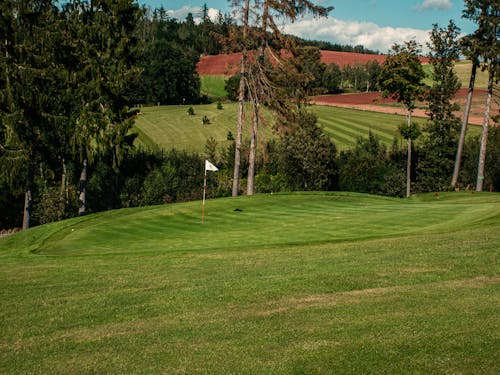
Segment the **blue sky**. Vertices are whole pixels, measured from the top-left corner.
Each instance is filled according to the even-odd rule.
[[[425,47],[429,31],[435,22],[444,27],[452,18],[465,34],[474,31],[474,24],[460,18],[463,7],[463,0],[316,0],[315,4],[335,6],[328,19],[315,20],[309,17],[297,20],[294,24],[282,24],[283,31],[309,39],[324,40],[337,43],[354,45],[361,44],[368,48],[375,49],[386,53],[394,43],[401,43],[406,40],[415,39]],[[219,10],[224,13],[232,11],[227,0],[139,0],[139,3],[154,7],[162,6],[169,11],[170,15],[175,18],[183,19],[188,12],[196,14],[205,2],[213,15]]]

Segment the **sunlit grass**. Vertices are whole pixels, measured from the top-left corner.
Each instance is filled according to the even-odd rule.
[[[455,194],[426,195],[404,200],[345,193],[299,193],[207,200],[205,224],[201,223],[201,202],[111,211],[43,226],[0,240],[0,293],[2,304],[0,324],[0,373],[420,373],[498,373],[498,335],[500,228],[500,196],[496,194]]]

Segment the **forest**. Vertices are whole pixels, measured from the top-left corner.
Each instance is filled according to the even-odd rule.
[[[485,69],[490,73],[489,101],[498,100],[498,39],[499,5],[493,1],[465,1],[464,15],[479,25],[475,34],[460,38],[458,29],[452,22],[441,29],[437,24],[431,34],[430,55],[433,85],[427,88],[423,83],[424,75],[420,61],[421,47],[411,42],[394,47],[386,63],[344,68],[320,63],[318,48],[372,53],[363,48],[304,41],[280,34],[272,23],[272,12],[292,20],[307,10],[323,18],[332,10],[307,3],[297,8],[280,7],[251,10],[266,15],[253,25],[248,15],[248,2],[237,5],[241,20],[220,13],[216,20],[209,19],[206,4],[199,15],[190,15],[184,20],[171,19],[164,9],[144,9],[131,0],[67,1],[62,6],[51,0],[6,0],[1,3],[0,94],[0,229],[31,226],[109,209],[201,199],[202,175],[200,171],[204,158],[211,158],[221,171],[210,180],[212,197],[296,190],[342,190],[404,197],[412,193],[448,190],[475,186],[477,178],[488,189],[500,191],[500,135],[497,116],[495,128],[485,123],[482,139],[462,139],[464,126],[454,113],[453,97],[459,87],[451,64],[461,53],[473,61],[473,69]],[[217,151],[208,140],[205,154],[142,148],[133,145],[137,135],[131,130],[141,105],[198,104],[211,100],[200,94],[200,80],[195,68],[200,55],[242,51],[245,58],[241,72],[228,81],[229,99],[250,104],[253,121],[252,138],[243,140],[238,126],[232,146]],[[356,90],[379,90],[396,99],[408,109],[408,123],[399,130],[408,143],[404,148],[397,140],[389,150],[372,134],[367,138],[360,138],[354,149],[338,151],[334,142],[318,127],[316,117],[308,111],[308,95],[324,92],[337,92],[347,87]],[[263,106],[274,114],[277,138],[258,149],[256,142]],[[429,120],[419,128],[411,124],[411,114],[417,100],[427,103]],[[457,144],[461,145],[459,178],[450,183],[456,165]],[[402,66],[412,66],[409,76]],[[253,59],[248,58],[248,51],[256,51]]]

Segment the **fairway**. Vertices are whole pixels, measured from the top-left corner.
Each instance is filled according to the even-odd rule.
[[[0,274],[2,306],[0,324],[0,373],[352,373],[449,373],[498,374],[500,369],[497,359],[499,354],[500,230],[500,194],[490,193],[447,193],[400,199],[339,192],[274,194],[207,200],[205,224],[201,224],[201,202],[196,202],[110,211],[45,225],[0,240]]]
[[[135,129],[139,134],[139,142],[150,147],[158,147],[168,149],[172,148],[191,151],[204,152],[206,141],[212,136],[218,143],[218,147],[227,147],[230,143],[227,139],[227,134],[230,130],[235,136],[237,121],[237,103],[225,103],[222,110],[217,110],[215,104],[193,106],[195,112],[195,116],[189,116],[187,112],[188,106],[172,106],[146,107],[141,109],[141,115],[137,118]],[[360,136],[367,137],[371,131],[386,145],[391,145],[395,136],[399,138],[398,125],[404,122],[404,116],[394,115],[325,106],[315,105],[310,107],[311,111],[318,115],[318,123],[332,139],[340,150],[353,147]],[[261,142],[268,140],[274,136],[272,131],[273,121],[270,113],[266,111],[264,124],[260,127],[259,138]],[[244,139],[250,139],[251,118],[246,118],[244,129]],[[202,125],[201,118],[206,115],[211,121],[211,125]],[[246,114],[250,113],[249,107]]]
[[[137,118],[134,129],[139,135],[139,144],[154,147],[200,152],[204,152],[206,143],[211,137],[215,139],[219,148],[229,146],[232,142],[227,140],[228,131],[236,136],[237,118],[237,103],[223,103],[223,109],[217,109],[217,105],[215,103],[204,105],[192,105],[196,115],[188,115],[187,111],[190,106],[167,106],[147,107],[141,108],[141,113]],[[268,139],[272,136],[271,123],[268,112],[266,114],[266,123],[260,127],[260,139]],[[251,126],[250,108],[248,108],[244,129],[244,138],[249,139]],[[211,123],[203,126],[202,119],[206,115]]]
[[[206,141],[212,136],[217,142],[219,147],[226,147],[231,144],[227,139],[227,133],[236,134],[237,118],[237,103],[223,103],[223,110],[218,110],[216,103],[205,105],[194,105],[195,115],[191,116],[187,114],[188,106],[173,106],[143,107],[137,119],[134,129],[139,135],[138,143],[147,146],[200,152],[204,152]],[[318,123],[335,143],[339,150],[353,147],[359,137],[368,137],[370,131],[378,137],[383,144],[391,146],[395,136],[401,143],[403,139],[399,136],[398,126],[406,122],[404,116],[328,106],[314,105],[309,109],[318,115]],[[274,136],[272,130],[274,122],[270,112],[264,111],[264,120],[259,129],[259,141],[264,142]],[[244,139],[249,140],[251,125],[250,108],[247,104],[246,116],[244,128]],[[480,134],[481,127],[469,127],[467,136],[476,136]],[[201,120],[205,115],[211,120],[211,125],[203,125]],[[423,126],[425,119],[418,118],[413,121]]]

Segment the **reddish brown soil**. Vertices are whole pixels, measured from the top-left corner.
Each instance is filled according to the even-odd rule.
[[[241,59],[241,53],[235,53],[231,54],[226,54],[202,56],[197,66],[197,72],[201,75],[230,75],[235,74],[238,70],[238,65]],[[342,67],[348,65],[353,65],[357,63],[365,64],[370,61],[376,61],[380,63],[383,63],[386,57],[385,55],[378,55],[354,53],[347,52],[327,51],[321,50],[321,61],[327,64],[335,63]],[[429,59],[421,58],[422,63],[427,63]]]
[[[241,59],[241,53],[236,53],[232,54],[228,54],[212,55],[202,56],[197,66],[197,70],[198,74],[203,75],[231,75],[238,71],[238,66],[237,66]]]
[[[336,95],[328,95],[318,96],[311,98],[311,103],[316,104],[327,105],[378,112],[404,115],[406,112],[402,106],[398,106],[395,100],[388,98],[383,98],[380,93],[371,92],[371,93],[340,94]],[[475,90],[474,92],[472,109],[469,118],[469,123],[477,125],[481,125],[483,120],[482,115],[482,110],[485,100],[486,94],[486,90]],[[455,100],[463,107],[467,96],[467,88],[459,89]],[[413,114],[418,117],[427,117],[424,109],[416,109]],[[460,118],[462,117],[462,112],[460,111],[455,114]],[[499,109],[492,108],[491,113],[495,113]]]

